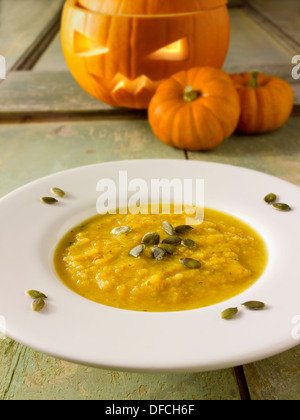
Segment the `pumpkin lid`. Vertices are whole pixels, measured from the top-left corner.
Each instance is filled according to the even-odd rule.
[[[226,5],[229,0],[133,0],[67,0],[70,2],[79,7],[95,12],[112,15],[167,15],[189,13],[212,9]]]

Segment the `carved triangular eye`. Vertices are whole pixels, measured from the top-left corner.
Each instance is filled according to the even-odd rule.
[[[99,55],[107,53],[109,50],[107,47],[100,45],[96,41],[77,31],[75,31],[74,36],[74,52],[76,55],[86,57]]]
[[[148,58],[153,60],[172,61],[182,61],[187,59],[188,57],[188,43],[186,38],[182,38],[182,39],[176,41],[152,53],[148,56]]]

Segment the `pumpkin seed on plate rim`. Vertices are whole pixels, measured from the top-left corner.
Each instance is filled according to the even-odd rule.
[[[276,194],[272,193],[270,193],[266,195],[264,199],[265,202],[269,204],[271,204],[276,203],[274,202],[278,199],[277,198]]]
[[[55,195],[61,198],[65,197],[66,193],[61,189],[56,187],[52,187],[50,191]]]
[[[247,309],[254,310],[260,310],[264,309],[266,305],[262,302],[258,301],[248,301],[241,304],[241,305],[246,307]]]
[[[57,203],[59,201],[53,197],[43,197],[40,199],[43,203],[47,204],[52,205]]]
[[[35,298],[31,305],[32,310],[36,312],[37,312],[41,311],[44,307],[45,306],[45,302],[43,298],[37,298],[36,300]]]
[[[25,295],[33,299],[37,299],[41,298],[43,299],[47,299],[47,296],[43,293],[39,291],[35,290],[26,290],[25,293]]]
[[[236,307],[231,307],[233,308],[228,308],[224,310],[221,314],[221,318],[224,319],[228,320],[233,318],[238,312],[238,308]]]
[[[291,207],[288,205],[284,203],[273,203],[272,205],[275,209],[280,211],[285,212],[291,211]]]

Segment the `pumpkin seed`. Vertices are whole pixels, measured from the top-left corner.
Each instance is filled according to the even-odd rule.
[[[119,235],[128,233],[132,231],[132,227],[131,229],[129,226],[123,226],[115,228],[114,228],[111,233],[115,235]]]
[[[136,258],[140,256],[145,250],[146,246],[144,245],[138,245],[129,252],[129,256],[130,254],[131,256]]]
[[[52,187],[54,188],[51,188],[51,192],[55,195],[62,198],[65,197],[66,193],[61,189],[56,187]]]
[[[269,194],[265,196],[264,201],[269,204],[273,204],[277,199],[277,196],[273,193],[269,193]]]
[[[171,244],[166,243],[162,243],[158,246],[163,249],[169,254],[174,254],[174,253],[176,250],[176,246]]]
[[[181,245],[182,245],[188,248],[193,248],[195,246],[195,242],[193,240],[189,239],[185,239],[181,241]]]
[[[45,302],[43,298],[37,298],[39,299],[35,299],[32,303],[31,306],[32,310],[37,312],[42,310],[44,308],[45,304]]]
[[[242,304],[242,305],[251,310],[260,310],[265,308],[265,304],[263,302],[257,301],[248,301]]]
[[[58,201],[58,200],[52,197],[42,197],[41,200],[43,203],[51,205],[57,203]]]
[[[190,269],[196,269],[201,268],[201,263],[198,261],[194,259],[190,258],[184,258],[179,261],[184,265],[184,266]]]
[[[160,235],[156,232],[150,232],[145,235],[142,240],[142,244],[144,244],[147,246],[155,245],[159,244],[160,240]]]
[[[161,260],[167,255],[167,251],[164,249],[160,247],[154,247],[153,249],[152,247],[152,252],[153,258],[157,260]]]
[[[175,233],[175,231],[173,227],[169,222],[165,221],[163,223],[163,228],[165,232],[171,236],[173,236]]]
[[[221,313],[221,318],[224,319],[228,320],[234,317],[238,312],[238,308],[229,308],[225,310]]]
[[[186,225],[183,225],[175,227],[175,233],[180,234],[188,232],[194,229],[193,227]]]
[[[26,295],[31,298],[33,299],[37,299],[41,298],[43,299],[47,299],[47,296],[41,292],[40,292],[36,290],[27,290],[26,292],[25,290],[25,295]]]
[[[162,244],[170,244],[176,246],[180,244],[181,242],[181,238],[177,236],[171,236],[162,240]]]
[[[273,203],[272,206],[276,209],[280,211],[286,212],[291,210],[291,207],[288,205],[284,203]]]

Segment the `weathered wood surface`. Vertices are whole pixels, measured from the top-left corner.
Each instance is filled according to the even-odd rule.
[[[0,348],[0,354],[3,360],[10,361],[4,365],[0,361],[0,366],[5,372],[0,377],[0,398],[7,400],[106,400],[197,400],[239,400],[239,394],[233,370],[228,370],[191,374],[142,374],[103,370],[75,364],[43,355],[39,353],[18,345],[7,339]]]
[[[234,135],[229,139],[225,141],[217,148],[212,151],[202,152],[188,152],[189,159],[222,163],[245,167],[273,175],[291,182],[300,186],[300,118],[291,118],[285,126],[274,132],[261,135],[248,136],[244,135]]]
[[[286,50],[273,38],[272,34],[268,33],[255,21],[249,17],[244,9],[230,9],[231,33],[231,40],[228,55],[223,68],[230,73],[237,72],[251,71],[255,69],[268,74],[274,74],[291,81],[291,54]]]
[[[295,0],[274,0],[248,0],[247,2],[254,10],[258,11],[261,16],[274,28],[269,28],[277,32],[281,32],[282,36],[288,41],[289,40],[296,48],[300,46],[300,12],[299,1]],[[298,50],[295,52],[299,52],[299,48]]]
[[[22,64],[22,60],[35,48],[38,42],[58,19],[63,4],[63,0],[38,0],[1,0],[0,5],[0,55],[4,56],[6,60],[7,70],[8,71]]]
[[[244,366],[244,369],[248,385],[250,391],[250,395],[253,400],[300,400],[300,346],[281,354],[268,359]]]
[[[117,108],[112,107],[95,99],[85,92],[74,80],[70,73],[66,71],[52,72],[54,71],[38,71],[34,72],[22,71],[10,73],[5,83],[0,84],[0,120],[26,118],[45,118],[59,116],[69,117],[73,116],[92,116],[101,118],[110,116],[139,117],[147,117],[146,111],[136,111]],[[300,85],[294,81],[292,85],[295,96],[295,112],[298,112],[300,105]]]

